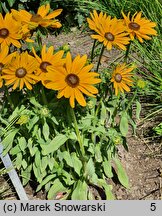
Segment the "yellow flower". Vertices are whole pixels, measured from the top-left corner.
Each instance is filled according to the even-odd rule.
[[[32,14],[24,10],[17,11],[12,9],[12,11],[13,15],[16,20],[21,20],[22,24],[26,24],[29,25],[29,29],[33,29],[39,26],[46,27],[59,28],[61,27],[61,23],[56,19],[55,18],[62,13],[62,9],[58,9],[53,11],[54,12],[49,12],[50,10],[50,6],[48,3],[47,5],[43,5],[39,7],[37,12],[36,14]]]
[[[157,35],[157,31],[152,28],[156,26],[156,23],[149,20],[145,18],[141,17],[142,16],[142,12],[137,12],[133,15],[131,19],[130,18],[130,11],[127,16],[122,12],[123,18],[124,16],[124,21],[127,28],[127,32],[129,33],[131,40],[134,40],[135,35],[136,36],[138,40],[142,43],[144,38],[145,39],[148,40],[152,38],[147,35]]]
[[[23,36],[19,33],[21,28],[21,24],[13,19],[12,15],[11,13],[7,13],[3,19],[3,17],[1,13],[0,14],[0,41],[1,47],[7,46],[11,46],[9,45],[12,44],[17,47],[20,48],[21,46],[20,42],[17,40],[20,40],[22,37]]]
[[[34,79],[35,79],[35,77],[33,73],[36,69],[38,66],[36,59],[28,54],[28,52],[27,51],[20,54],[18,53],[16,53],[16,55],[12,60],[8,67],[3,70],[4,75],[1,77],[5,80],[5,84],[8,85],[13,85],[13,89],[16,89],[18,86],[20,90],[24,87],[24,85],[30,90],[32,89],[32,85],[30,84],[34,84],[36,83]]]
[[[9,49],[8,46],[4,46],[2,50],[1,48],[0,55],[0,88],[2,87],[3,83],[2,74],[3,76],[3,70],[6,66],[11,60],[15,54],[16,53],[13,53],[9,55],[8,54]]]
[[[47,67],[48,73],[46,73],[46,78],[48,81],[45,86],[50,89],[57,90],[58,90],[58,93],[57,98],[65,97],[70,99],[70,104],[73,109],[75,106],[75,98],[81,106],[86,106],[86,102],[83,93],[89,96],[94,97],[93,93],[94,94],[98,94],[98,89],[92,85],[102,82],[101,81],[101,79],[95,77],[99,76],[99,74],[95,72],[90,72],[93,66],[92,64],[86,65],[87,57],[86,55],[80,57],[80,55],[77,55],[73,61],[71,55],[68,51],[66,58],[65,66],[63,67],[58,68],[57,71],[51,66]]]
[[[41,17],[42,19],[39,24],[40,25],[43,27],[47,27],[49,26],[53,28],[60,28],[62,26],[60,22],[54,18],[58,17],[57,16],[61,14],[62,10],[63,9],[58,9],[53,11],[50,13],[49,14],[50,9],[50,5],[48,3],[47,5],[43,5],[40,7],[38,9],[36,16],[34,16],[33,15],[32,20],[38,19],[36,18]]]
[[[130,73],[135,67],[133,66],[129,67],[124,63],[122,64],[117,65],[117,66],[114,71],[113,70],[111,82],[113,82],[114,87],[115,91],[115,95],[118,95],[119,92],[124,92],[124,90],[127,92],[131,91],[130,90],[129,86],[132,86],[133,81],[132,79],[132,75],[134,74]]]
[[[31,21],[32,15],[32,14],[25,10],[21,10],[19,11],[12,9],[11,8],[12,15],[15,20],[21,22],[22,26],[24,29],[28,29],[29,31],[38,27],[39,23],[37,22],[33,22]]]
[[[40,78],[38,79],[43,81],[41,82],[44,83],[44,77],[47,72],[47,68],[50,64],[51,65],[53,66],[53,70],[56,69],[56,71],[58,67],[63,66],[63,65],[65,62],[65,61],[62,57],[64,53],[63,49],[54,54],[54,47],[52,46],[47,49],[47,52],[46,49],[46,45],[44,45],[41,52],[41,57],[39,57],[36,53],[34,48],[32,48],[33,53],[37,61],[39,66],[38,67],[36,71],[36,75]]]
[[[125,27],[122,21],[115,18],[111,19],[111,16],[107,16],[107,15],[100,12],[99,16],[95,10],[94,9],[93,13],[94,14],[90,13],[92,19],[88,18],[87,19],[90,29],[94,30],[97,34],[94,34],[90,36],[94,39],[97,39],[98,41],[103,43],[105,47],[107,47],[108,50],[111,50],[113,46],[116,46],[121,49],[126,50],[126,46],[125,45],[129,44],[129,37],[125,37],[129,34],[123,31],[125,31]]]

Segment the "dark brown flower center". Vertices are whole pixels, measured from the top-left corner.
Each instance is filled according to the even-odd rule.
[[[47,71],[46,67],[52,64],[50,63],[45,61],[40,64],[40,69],[44,72],[46,73]]]
[[[2,71],[2,70],[4,66],[4,64],[2,63],[0,63],[0,75]]]
[[[37,14],[33,14],[30,20],[32,22],[36,22],[36,23],[42,20],[42,19],[41,15]]]
[[[27,73],[26,69],[22,67],[23,68],[18,68],[16,71],[15,75],[17,76],[15,77],[22,78],[27,74]]]
[[[115,38],[113,34],[109,32],[105,33],[105,38],[109,41],[114,41]]]
[[[140,25],[134,22],[130,22],[128,25],[128,27],[132,30],[138,31],[140,29]]]
[[[115,77],[115,81],[119,83],[122,81],[122,77],[121,74],[116,74]]]
[[[79,85],[79,77],[77,75],[73,74],[68,74],[65,80],[70,87],[74,88]]]
[[[0,38],[4,38],[4,39],[8,37],[9,33],[9,30],[5,28],[1,28],[3,29],[0,29]]]

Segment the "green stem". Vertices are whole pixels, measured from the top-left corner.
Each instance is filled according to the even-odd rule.
[[[42,96],[43,104],[46,105],[48,104],[47,98],[46,98],[44,86],[42,84],[42,89],[41,93],[42,91]]]
[[[5,93],[8,101],[10,105],[12,110],[14,110],[14,105],[11,98],[7,87],[5,86],[4,85],[5,91]]]
[[[131,43],[132,42],[130,42],[127,47],[126,53],[124,58],[124,62],[127,63],[128,56],[130,51]]]
[[[79,143],[82,156],[82,159],[85,155],[85,152],[82,138],[81,137],[77,122],[76,117],[74,111],[74,109],[70,107],[70,110],[71,114],[74,124],[74,126],[78,140],[78,144]]]
[[[96,118],[98,114],[101,106],[101,102],[103,101],[103,98],[101,97],[96,110],[95,114]]]
[[[105,46],[104,48],[104,44],[101,49],[101,50],[98,62],[96,70],[97,73],[99,69],[99,67],[101,60],[104,50]]]
[[[125,111],[127,112],[132,104],[137,94],[137,90],[136,90],[131,100],[128,104]]]
[[[39,31],[38,29],[37,36],[37,40],[39,48],[40,50],[42,47],[42,39]]]
[[[91,53],[91,58],[90,56],[91,59],[91,63],[93,61],[94,53],[94,51],[96,43],[97,40],[95,39],[93,43],[93,45]]]

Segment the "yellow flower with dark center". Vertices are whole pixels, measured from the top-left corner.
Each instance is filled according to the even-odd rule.
[[[8,67],[3,70],[4,75],[1,77],[5,80],[5,84],[8,86],[9,85],[13,85],[13,87],[11,88],[15,89],[19,87],[20,91],[25,85],[30,91],[32,89],[32,85],[30,84],[34,84],[36,83],[35,79],[35,75],[33,73],[36,69],[38,66],[36,59],[28,54],[28,52],[27,51],[20,54],[18,53],[16,53],[16,55],[12,60]]]
[[[83,94],[85,94],[89,96],[94,97],[95,96],[93,95],[98,93],[98,89],[92,85],[102,82],[101,81],[101,79],[97,78],[99,74],[95,72],[90,72],[93,66],[93,64],[86,65],[87,60],[87,56],[85,55],[81,57],[78,54],[73,61],[70,52],[68,52],[66,58],[65,66],[63,67],[59,67],[56,72],[52,65],[47,68],[48,72],[47,74],[46,72],[46,78],[48,81],[45,86],[50,89],[57,90],[58,90],[58,93],[57,98],[65,97],[70,99],[70,104],[73,109],[75,106],[75,98],[81,106],[86,106],[86,102],[84,97]]]
[[[88,18],[87,19],[90,29],[94,30],[97,34],[94,34],[90,36],[94,39],[97,39],[98,41],[103,43],[105,47],[107,47],[108,50],[111,50],[113,46],[116,46],[121,49],[126,50],[126,46],[125,45],[129,44],[130,39],[126,36],[129,34],[123,31],[125,31],[125,27],[122,21],[115,18],[111,19],[111,16],[107,16],[107,15],[100,12],[99,16],[95,10],[90,14],[92,19]]]
[[[112,74],[111,82],[113,82],[114,87],[115,91],[115,95],[118,95],[119,92],[124,92],[124,90],[127,92],[131,91],[130,90],[129,86],[130,86],[134,85],[132,84],[133,82],[132,78],[133,74],[129,72],[134,71],[132,70],[136,68],[133,66],[129,66],[124,63],[123,64],[119,64],[115,69]]]
[[[127,32],[129,33],[131,40],[134,40],[135,36],[136,36],[138,40],[142,43],[144,38],[145,39],[147,40],[151,39],[151,37],[147,35],[157,35],[157,31],[154,29],[152,28],[156,26],[156,23],[154,22],[152,22],[144,17],[140,17],[142,16],[142,12],[136,12],[130,19],[130,11],[127,16],[122,12],[123,18],[124,16],[124,21],[127,28]]]
[[[3,83],[2,74],[3,76],[3,71],[7,64],[9,64],[9,63],[15,54],[15,53],[10,54],[8,55],[9,48],[7,47],[9,46],[4,46],[2,50],[1,48],[0,55],[0,88],[2,87]]]
[[[23,36],[19,33],[21,28],[21,24],[13,19],[12,15],[11,13],[7,13],[3,19],[3,17],[1,13],[0,14],[0,42],[2,49],[5,46],[10,46],[12,44],[17,47],[20,48],[21,46],[20,42],[17,40],[20,40],[22,37]]]
[[[53,71],[55,68],[57,71],[57,68],[63,66],[63,64],[66,62],[64,61],[66,60],[62,59],[64,52],[65,51],[61,50],[57,52],[54,55],[54,48],[55,47],[51,46],[46,50],[46,45],[44,45],[41,52],[41,57],[39,57],[36,53],[34,48],[32,48],[33,53],[37,61],[39,66],[38,67],[36,71],[36,75],[37,75],[39,79],[37,80],[41,80],[43,84],[44,83],[44,79],[45,73],[49,72],[47,71],[47,67],[50,65],[54,66],[53,67]]]
[[[56,19],[55,18],[62,13],[62,9],[58,9],[51,12],[50,11],[50,6],[51,5],[47,4],[39,7],[37,13],[35,14],[33,14],[24,10],[17,11],[12,9],[12,11],[13,15],[16,20],[21,20],[22,24],[27,24],[29,25],[29,29],[33,29],[39,26],[46,27],[59,28],[62,26],[60,22]]]

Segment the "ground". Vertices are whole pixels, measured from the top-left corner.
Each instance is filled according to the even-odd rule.
[[[158,116],[157,119],[148,120],[142,123],[142,118],[137,124],[137,130],[136,135],[132,135],[131,128],[127,137],[127,141],[129,150],[128,152],[121,146],[118,147],[119,155],[122,163],[126,171],[129,178],[130,184],[130,189],[125,189],[124,187],[117,183],[112,182],[113,186],[113,191],[115,195],[117,200],[144,200],[151,199],[158,200],[162,199],[162,139],[154,137],[149,135],[155,125],[162,121],[162,116]],[[61,34],[56,37],[50,36],[44,40],[45,43],[49,43],[57,48],[63,45],[68,44],[72,53],[74,56],[78,54],[82,55],[85,54],[90,55],[90,51],[92,47],[93,43],[90,37],[90,33],[82,33],[75,28],[73,28],[71,33]],[[109,52],[105,52],[101,62],[102,62],[102,67],[108,66],[109,62],[113,62],[114,56],[117,58],[121,56],[119,52],[115,50]],[[29,199],[45,199],[45,195],[41,191],[36,195],[34,191],[29,185],[25,188],[28,195]],[[10,188],[10,193],[11,195],[6,198],[8,199],[15,199],[16,196]],[[147,114],[145,101],[142,104],[142,113]],[[1,176],[0,180],[0,184],[8,184]]]

